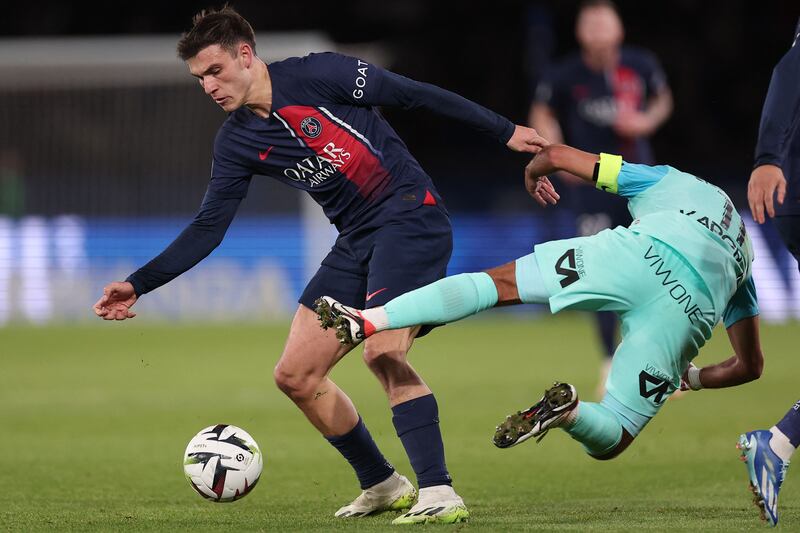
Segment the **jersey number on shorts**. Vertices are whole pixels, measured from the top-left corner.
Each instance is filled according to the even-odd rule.
[[[663,379],[652,375],[645,371],[641,371],[639,377],[640,395],[646,399],[656,395],[653,399],[654,403],[658,404],[662,403],[664,396],[667,392],[669,387],[669,383]],[[655,385],[655,387],[648,389],[648,384]]]

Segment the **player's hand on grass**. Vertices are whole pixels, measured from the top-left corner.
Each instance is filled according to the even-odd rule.
[[[775,165],[768,164],[759,166],[752,171],[748,185],[748,200],[753,218],[758,224],[763,224],[765,220],[764,214],[765,208],[768,215],[771,218],[775,216],[773,199],[777,190],[777,200],[779,204],[783,204],[786,191],[786,181],[782,169]]]
[[[94,304],[94,310],[96,315],[106,320],[122,320],[135,317],[136,313],[132,312],[130,308],[137,300],[133,285],[128,282],[112,282],[105,287],[103,296]]]
[[[531,153],[535,154],[539,152],[541,148],[550,144],[548,140],[538,134],[535,129],[517,125],[512,136],[506,144],[512,150],[519,152]]]

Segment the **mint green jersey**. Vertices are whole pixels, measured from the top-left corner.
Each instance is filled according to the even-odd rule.
[[[668,245],[682,255],[703,280],[711,295],[717,320],[721,317],[731,298],[750,276],[753,257],[752,246],[743,221],[730,199],[722,189],[692,175],[668,166],[654,167],[623,162],[617,175],[609,185],[610,175],[597,185],[617,192],[629,200],[628,208],[634,220],[630,227],[631,231],[653,237]]]

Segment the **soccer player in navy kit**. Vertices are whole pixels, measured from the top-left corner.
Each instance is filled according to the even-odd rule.
[[[653,154],[648,138],[671,114],[672,98],[663,70],[654,55],[642,49],[623,46],[624,29],[615,5],[607,0],[588,0],[580,5],[576,20],[575,35],[581,49],[560,61],[547,71],[537,87],[529,121],[544,137],[555,143],[565,142],[581,150],[619,154],[628,162],[654,165]],[[579,179],[560,172],[560,177],[569,184],[569,196],[577,215],[577,229],[580,236],[592,235],[602,230],[630,224],[631,220],[625,201],[613,195],[608,195],[587,186]],[[602,398],[605,380],[617,342],[618,320],[612,312],[597,312],[596,316],[598,329],[606,357],[597,395]]]
[[[536,153],[536,132],[443,89],[403,77],[355,58],[329,53],[287,59],[267,65],[256,56],[253,29],[239,14],[229,8],[199,13],[178,44],[178,52],[207,94],[229,114],[216,136],[210,182],[200,210],[191,224],[162,253],[123,281],[108,284],[94,311],[105,320],[123,320],[136,315],[129,309],[140,296],[172,280],[207,256],[221,241],[255,173],[268,176],[310,193],[339,231],[339,238],[300,298],[284,351],[274,370],[275,381],[354,469],[364,492],[337,512],[336,517],[356,517],[391,509],[409,509],[417,496],[413,485],[385,460],[348,396],[327,377],[333,366],[353,347],[340,345],[333,332],[319,330],[312,303],[326,293],[353,307],[372,307],[444,276],[452,247],[452,233],[447,213],[431,180],[375,106],[424,108],[459,121],[518,151]],[[417,327],[377,335],[365,344],[364,360],[386,390],[393,413],[393,422],[417,477],[420,489],[417,503],[394,523],[457,522],[469,517],[463,501],[452,488],[439,427],[438,407],[431,391],[407,361],[406,355],[415,337],[426,332]]]
[[[760,224],[765,222],[765,213],[772,218],[786,246],[800,265],[800,134],[797,127],[800,115],[800,24],[799,20],[792,46],[775,67],[763,107],[755,156],[755,163],[748,186],[748,199],[754,220]],[[774,526],[778,521],[778,495],[786,474],[790,458],[800,444],[800,400],[789,409],[782,419],[768,430],[756,430],[741,435],[738,444],[747,467],[752,490],[762,518]]]

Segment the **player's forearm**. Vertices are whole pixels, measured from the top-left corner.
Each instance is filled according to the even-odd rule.
[[[728,359],[718,364],[700,368],[699,381],[703,388],[725,388],[740,385],[758,379],[762,373],[763,367],[763,359],[760,359],[760,364],[753,364],[734,355]]]
[[[422,108],[463,123],[476,130],[496,139],[505,145],[514,133],[514,124],[504,117],[480,105],[452,92],[430,84],[409,79],[389,71],[385,71],[375,105],[396,105],[406,109]]]
[[[204,207],[210,205],[214,208],[202,210],[191,224],[159,255],[125,279],[133,285],[137,296],[147,293],[167,283],[193,267],[212,252],[222,241],[240,203],[241,199],[222,199],[204,203]]]
[[[526,167],[526,174],[532,176],[544,176],[557,171],[564,171],[579,177],[588,182],[593,182],[595,165],[599,159],[598,155],[579,150],[566,145],[552,144],[543,148]]]
[[[797,88],[797,81],[800,77],[800,47],[795,46],[781,59],[774,69],[762,110],[759,132],[755,154],[755,167],[767,164],[772,164],[780,167],[784,161],[789,139],[797,123],[797,118],[800,113],[800,92]]]
[[[554,144],[560,144],[564,142],[562,132],[559,124],[553,112],[547,105],[539,103],[534,103],[531,107],[529,115],[529,127],[534,128],[538,131],[540,135],[547,139]]]
[[[649,133],[653,133],[668,119],[672,112],[673,108],[673,100],[671,92],[669,88],[665,88],[651,98],[645,111],[647,117],[650,124]]]

